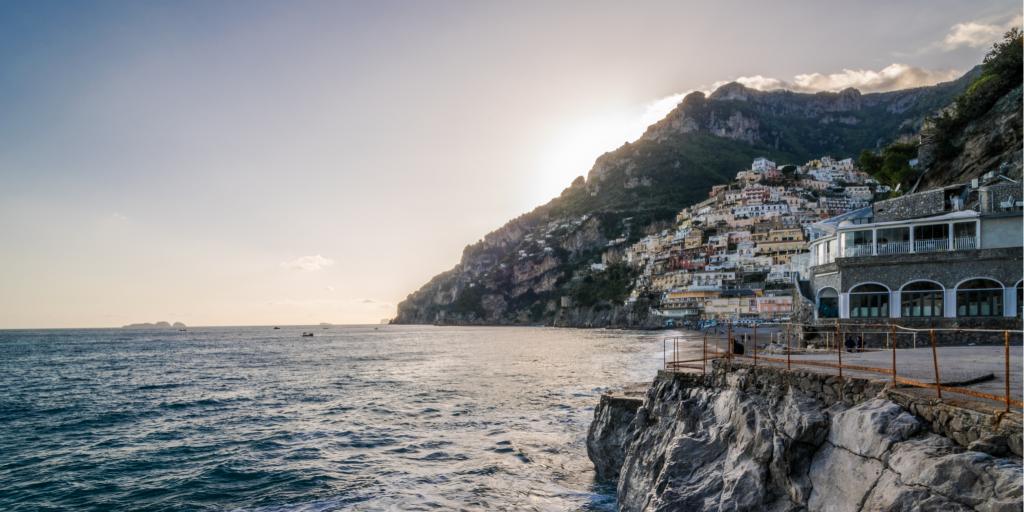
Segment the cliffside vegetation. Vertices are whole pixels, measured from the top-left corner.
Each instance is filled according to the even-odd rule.
[[[910,161],[917,157],[918,147],[917,143],[897,142],[887,146],[879,153],[868,150],[861,151],[858,162],[860,169],[870,174],[881,183],[894,187],[900,185],[907,186],[911,184],[916,177],[917,171],[911,167]]]
[[[918,137],[902,138],[877,151],[867,149],[861,152],[858,164],[882,183],[907,190],[916,185],[921,189],[961,182],[991,170],[1013,175],[1019,174],[1021,135],[1021,86],[1024,79],[1024,42],[1020,28],[1013,28],[998,42],[994,44],[980,65],[964,77],[970,79],[961,93],[935,115],[927,118]],[[909,161],[919,158],[919,166],[912,168]]]
[[[937,149],[937,157],[941,159],[952,158],[964,148],[957,138],[969,123],[982,117],[1002,98],[1016,88],[1021,87],[1024,62],[1024,40],[1020,29],[1015,27],[1006,33],[1001,41],[996,43],[984,58],[980,74],[955,101],[951,107],[935,118],[934,131],[934,139]]]

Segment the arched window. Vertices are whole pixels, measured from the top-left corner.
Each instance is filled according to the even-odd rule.
[[[1003,316],[1003,288],[1001,284],[989,279],[973,279],[960,284],[957,289],[957,317],[984,317]]]
[[[943,317],[943,290],[941,286],[935,283],[926,281],[916,281],[904,286],[901,293],[901,317]]]
[[[886,287],[876,284],[862,284],[851,289],[849,294],[850,308],[850,318],[866,318],[889,317],[889,291]]]
[[[838,301],[838,292],[833,288],[824,288],[819,291],[817,311],[818,311],[818,318],[839,318]]]

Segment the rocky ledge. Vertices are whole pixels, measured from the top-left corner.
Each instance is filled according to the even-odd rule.
[[[1019,457],[992,455],[1019,451],[1019,420],[1001,417],[998,424],[982,428],[955,418],[965,429],[959,442],[934,432],[937,426],[948,429],[949,424],[918,416],[889,398],[883,384],[765,368],[716,368],[706,377],[661,372],[644,397],[610,396],[601,400],[588,436],[588,452],[601,478],[618,480],[618,509],[625,511],[711,510],[946,511],[1019,511],[1022,504],[1022,467]]]

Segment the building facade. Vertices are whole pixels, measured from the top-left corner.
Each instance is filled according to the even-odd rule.
[[[1021,310],[1024,305],[1024,270],[1024,235],[1020,202],[986,200],[986,196],[1020,193],[1020,184],[1005,183],[990,187],[973,188],[968,185],[906,196],[878,203],[838,222],[825,221],[814,225],[819,234],[810,245],[810,281],[814,296],[816,320],[846,319],[866,321],[896,319],[935,326],[1019,326]]]

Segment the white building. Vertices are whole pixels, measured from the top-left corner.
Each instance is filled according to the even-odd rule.
[[[776,170],[776,163],[767,159],[768,158],[760,157],[754,160],[750,169],[758,173],[763,173],[772,170]]]

